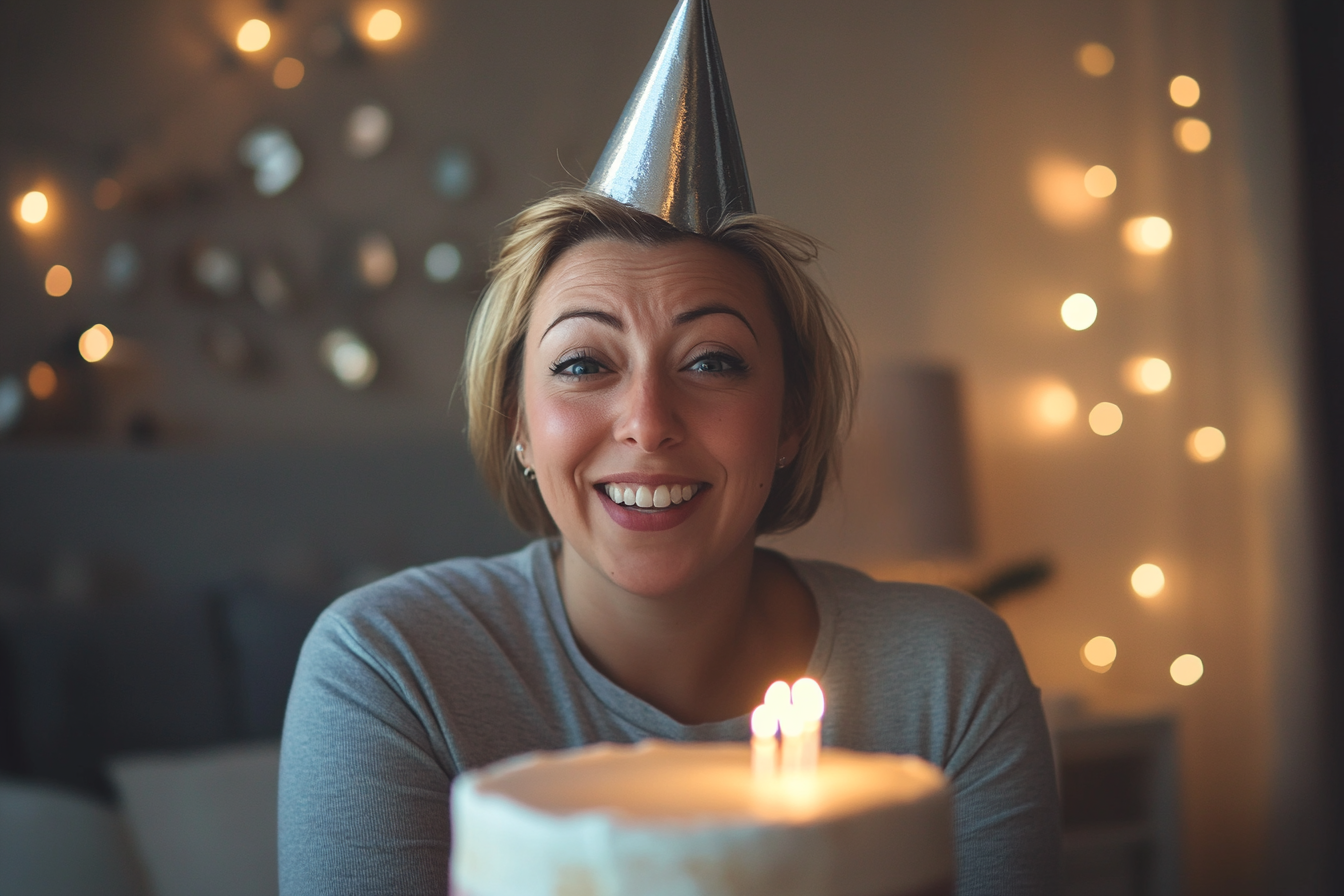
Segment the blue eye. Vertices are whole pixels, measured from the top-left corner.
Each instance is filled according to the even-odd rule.
[[[701,356],[692,362],[687,369],[694,372],[701,373],[721,374],[738,373],[745,371],[745,364],[739,359],[722,352],[713,352]]]
[[[602,371],[602,365],[591,357],[585,356],[564,359],[551,366],[551,370],[554,375],[581,377],[593,375]]]

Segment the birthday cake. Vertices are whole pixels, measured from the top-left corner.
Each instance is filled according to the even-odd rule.
[[[954,867],[950,792],[941,770],[917,757],[821,749],[813,767],[801,773],[762,775],[749,744],[676,744],[647,740],[633,747],[603,744],[566,751],[523,755],[457,777],[452,790],[451,892],[459,896],[787,896],[925,896],[951,893]]]

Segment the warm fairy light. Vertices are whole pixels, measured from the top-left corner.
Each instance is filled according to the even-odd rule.
[[[1177,121],[1173,127],[1173,134],[1176,144],[1182,149],[1190,153],[1200,153],[1208,147],[1211,141],[1211,130],[1208,124],[1201,119],[1189,117],[1183,117]]]
[[[95,324],[83,333],[79,338],[78,347],[80,354],[87,362],[94,363],[100,361],[110,352],[114,342],[113,335],[107,327],[101,324]]]
[[[1086,642],[1082,649],[1081,654],[1085,665],[1094,671],[1101,672],[1107,672],[1113,664],[1117,656],[1117,649],[1113,640],[1105,636],[1096,636]]]
[[[1068,425],[1074,420],[1077,410],[1077,400],[1072,390],[1061,382],[1044,383],[1036,389],[1033,396],[1032,407],[1036,420],[1048,429],[1059,429]]]
[[[1060,312],[1063,322],[1071,329],[1077,331],[1085,330],[1092,326],[1097,317],[1098,310],[1095,301],[1088,295],[1081,293],[1076,293],[1071,295],[1062,303]]]
[[[1191,654],[1183,654],[1175,659],[1170,666],[1170,674],[1173,681],[1182,686],[1191,686],[1203,677],[1204,667],[1202,661],[1198,656]]]
[[[21,222],[29,224],[37,224],[42,222],[47,216],[49,209],[48,197],[43,192],[34,190],[23,195],[18,204],[17,214]]]
[[[236,37],[236,44],[239,50],[246,52],[255,52],[261,50],[269,44],[271,36],[271,29],[267,23],[259,19],[250,19],[241,26]]]
[[[53,395],[58,385],[58,378],[53,368],[47,362],[39,361],[31,366],[27,375],[27,385],[30,393],[36,400],[45,400]]]
[[[291,89],[298,86],[304,78],[305,68],[301,61],[292,57],[284,57],[277,62],[273,72],[273,82],[279,89]]]
[[[1186,441],[1186,450],[1191,459],[1199,463],[1208,463],[1216,460],[1222,456],[1226,449],[1226,437],[1220,430],[1211,426],[1206,426],[1191,432]]]
[[[1087,193],[1096,198],[1103,198],[1108,197],[1114,193],[1117,187],[1117,178],[1112,169],[1103,165],[1095,165],[1088,169],[1084,177],[1084,187]]]
[[[114,208],[121,200],[123,191],[120,185],[115,179],[108,177],[103,177],[96,183],[93,193],[93,203],[97,209],[105,211]]]
[[[1123,421],[1123,415],[1121,409],[1112,402],[1101,402],[1094,406],[1090,413],[1088,419],[1089,425],[1093,432],[1102,436],[1108,436],[1113,434],[1121,428]]]
[[[1085,185],[1088,168],[1073,158],[1050,155],[1033,160],[1029,175],[1030,194],[1037,212],[1047,223],[1064,230],[1077,229],[1095,221],[1105,212],[1107,203],[1089,193]]]
[[[1198,103],[1201,93],[1199,84],[1194,78],[1184,75],[1177,75],[1169,84],[1169,94],[1173,102],[1182,107],[1192,107]]]
[[[1163,253],[1168,247],[1172,238],[1172,228],[1167,220],[1158,216],[1144,216],[1129,219],[1123,227],[1123,238],[1126,245],[1132,252],[1142,255],[1153,255]]]
[[[71,271],[66,266],[58,264],[52,266],[47,272],[44,283],[45,290],[50,297],[61,297],[67,294],[71,289],[73,282]]]
[[[393,10],[384,8],[375,12],[369,20],[366,31],[369,38],[375,41],[387,41],[393,39],[400,33],[402,26],[401,16]]]
[[[1075,59],[1080,70],[1091,77],[1100,78],[1110,73],[1114,67],[1115,59],[1113,52],[1105,45],[1097,42],[1090,42],[1082,45],[1078,50]]]
[[[382,289],[390,285],[395,278],[398,266],[395,249],[389,237],[379,232],[371,232],[361,238],[356,247],[356,263],[358,274],[362,282],[371,289]]]
[[[1155,357],[1136,357],[1125,363],[1124,378],[1126,384],[1132,391],[1142,394],[1154,394],[1164,391],[1170,386],[1172,379],[1171,367],[1165,360]]]
[[[1165,575],[1160,567],[1152,563],[1142,563],[1132,572],[1130,580],[1131,586],[1135,593],[1142,598],[1153,598],[1162,592],[1165,586]]]

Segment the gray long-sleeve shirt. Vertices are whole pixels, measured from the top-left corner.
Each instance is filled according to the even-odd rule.
[[[521,752],[654,737],[680,741],[749,739],[748,717],[697,725],[682,725],[601,675],[582,655],[569,627],[552,561],[553,542],[537,541],[519,552],[490,559],[461,559],[415,568],[360,589],[335,602],[317,622],[304,647],[289,700],[282,744],[279,809],[280,885],[283,896],[306,894],[446,894],[449,845],[449,787],[456,774]],[[792,561],[816,599],[821,626],[808,674],[821,682],[827,697],[823,743],[859,750],[918,754],[943,768],[953,784],[958,894],[1038,895],[1056,892],[1059,856],[1058,809],[1050,743],[1039,699],[1008,628],[995,614],[963,594],[936,586],[878,583],[848,568],[820,562]]]

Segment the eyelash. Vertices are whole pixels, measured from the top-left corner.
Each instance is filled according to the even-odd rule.
[[[740,358],[722,351],[708,351],[696,357],[687,365],[688,369],[705,361],[717,361],[723,364],[725,369],[699,372],[711,376],[738,376],[747,372],[748,367]],[[551,375],[572,378],[579,378],[593,375],[593,373],[582,374],[565,372],[567,369],[580,364],[591,365],[601,371],[603,365],[589,354],[583,353],[576,353],[564,357],[550,366]]]

